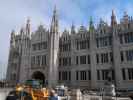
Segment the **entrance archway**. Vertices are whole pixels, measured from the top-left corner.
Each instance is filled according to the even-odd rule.
[[[45,84],[45,76],[42,72],[38,71],[34,72],[32,75],[32,79],[40,80],[44,83],[42,84]]]

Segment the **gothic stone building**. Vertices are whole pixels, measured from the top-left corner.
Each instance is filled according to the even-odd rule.
[[[58,22],[58,18],[56,10],[55,10],[52,18],[51,25],[49,29],[43,27],[43,25],[40,25],[37,30],[31,33],[30,24],[30,20],[27,20],[26,27],[23,28],[22,27],[18,35],[14,32],[16,31],[12,31],[11,36],[9,56],[7,74],[7,79],[10,83],[15,84],[18,82],[23,82],[28,79],[41,79],[44,83],[47,79],[49,85],[53,86],[61,83],[71,87],[90,88],[98,88],[103,87],[106,81],[109,80],[116,84],[117,88],[126,89],[132,88],[133,82],[133,21],[132,17],[128,16],[126,12],[125,12],[123,17],[120,21],[120,23],[117,23],[116,17],[113,10],[111,17],[111,24],[109,25],[101,19],[97,27],[94,27],[92,19],[90,21],[88,29],[82,25],[76,31],[73,23],[70,31],[66,30],[63,33],[59,32]]]

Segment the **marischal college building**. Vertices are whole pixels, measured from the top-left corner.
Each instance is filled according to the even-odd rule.
[[[56,9],[54,9],[50,27],[48,28],[44,28],[43,25],[39,25],[37,30],[31,33],[30,24],[30,20],[28,19],[25,27],[20,29],[22,30],[16,34],[15,30],[11,32],[10,48],[9,55],[7,73],[7,81],[13,84],[20,82],[21,83],[28,79],[38,79],[43,80],[44,84],[47,81],[49,85],[53,86],[59,84],[65,84],[66,86],[73,87],[87,88],[96,89],[104,86],[105,82],[108,80],[115,83],[116,87],[122,89],[128,89],[133,87],[133,19],[125,12],[123,17],[118,24],[113,10],[112,12],[110,25],[109,25],[101,19],[96,28],[94,26],[91,18],[87,29],[83,24],[76,31],[74,25],[72,24],[70,31],[66,30],[65,29],[63,33],[59,32],[58,18]]]

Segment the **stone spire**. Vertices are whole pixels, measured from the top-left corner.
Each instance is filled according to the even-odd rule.
[[[50,40],[50,44],[49,47],[50,45],[49,50],[49,71],[48,75],[49,73],[48,84],[50,88],[52,87],[56,87],[56,86],[58,82],[57,79],[58,81],[58,56],[59,42],[58,26],[58,19],[57,15],[56,6],[53,12],[52,20],[50,30],[50,37],[49,42]]]
[[[26,24],[26,35],[29,36],[30,36],[30,30],[31,32],[30,27],[31,27],[30,23],[30,19],[28,17]]]
[[[11,47],[15,47],[15,31],[13,29],[11,33],[11,38],[10,43]]]
[[[71,30],[71,34],[75,34],[76,33],[75,30],[75,26],[72,22]]]
[[[53,12],[53,15],[51,25],[50,32],[53,33],[58,33],[58,18],[57,14],[56,5]]]
[[[111,22],[111,26],[113,26],[117,24],[116,17],[113,9],[112,11]]]
[[[24,36],[24,27],[21,27],[20,32],[21,38],[25,37]]]

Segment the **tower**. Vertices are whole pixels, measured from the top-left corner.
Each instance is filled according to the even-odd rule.
[[[23,26],[20,30],[21,39],[23,39],[24,35],[24,30]]]
[[[71,34],[75,34],[76,33],[75,30],[75,26],[72,22],[71,30]]]
[[[123,24],[125,29],[128,29],[129,27],[129,17],[126,11],[124,13],[123,20]]]
[[[95,38],[95,33],[94,35],[95,31],[95,28],[93,22],[92,17],[90,17],[89,28],[89,38],[90,36],[89,41],[90,48],[89,48],[91,53],[90,54],[90,59],[92,59],[90,65],[90,66],[94,66],[90,68],[92,69],[90,69],[91,71],[91,81],[90,86],[92,89],[96,87],[97,86],[96,81],[95,72],[96,74],[96,68],[95,57],[95,53],[94,49],[96,49],[95,43],[96,45],[95,41],[96,43]]]
[[[112,38],[112,45],[113,59],[114,59],[113,62],[113,67],[110,69],[114,69],[115,81],[114,82],[116,87],[119,88],[120,84],[121,83],[122,83],[121,67],[120,62],[121,64],[120,59],[120,44],[119,40],[118,27],[116,19],[116,17],[113,10],[112,9],[111,23]]]
[[[56,10],[56,6],[53,12],[52,20],[50,30],[50,40],[49,38],[50,42],[50,45],[49,50],[50,48],[49,52],[50,50],[49,59],[49,82],[48,80],[49,87],[55,87],[57,85],[58,77],[58,53],[59,43],[59,39],[58,24],[58,19]]]
[[[29,38],[30,36],[30,19],[28,17],[26,25],[26,34]]]
[[[31,40],[30,35],[30,19],[27,19],[26,24],[24,28],[21,28],[20,33],[22,41],[21,42],[21,52],[22,50],[21,57],[20,72],[19,82],[23,82],[29,77],[29,73],[30,61],[30,48],[31,42],[30,38]]]
[[[7,82],[11,82],[12,80],[12,74],[11,76],[12,72],[11,64],[13,61],[13,53],[15,46],[15,32],[16,31],[12,30],[10,40],[10,46],[8,60],[8,64],[6,78]]]
[[[125,24],[129,23],[128,22],[128,19],[129,17],[126,11],[124,12],[124,16],[123,16]]]
[[[7,81],[12,85],[14,85],[18,82],[19,78],[19,74],[20,66],[21,58],[20,60],[21,56],[21,38],[19,33],[18,35],[16,34],[15,33],[14,29],[11,33],[10,47],[9,56],[8,62],[7,75]]]
[[[113,27],[117,24],[116,17],[114,11],[115,10],[112,10],[111,21],[111,26]]]

